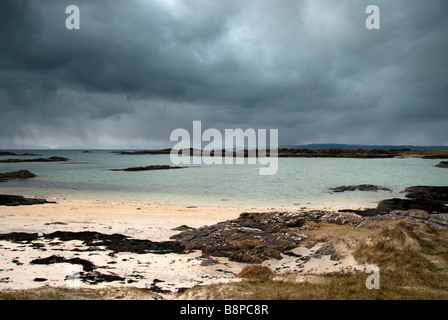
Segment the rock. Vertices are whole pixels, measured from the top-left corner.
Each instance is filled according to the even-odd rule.
[[[79,275],[79,279],[84,282],[93,285],[104,282],[120,281],[124,281],[126,279],[124,278],[112,273],[106,274],[101,273],[97,271],[92,271],[94,272],[80,272]],[[66,279],[67,281],[67,276]]]
[[[149,165],[151,166],[139,167],[133,167],[122,169],[110,169],[110,171],[142,171],[157,170],[176,169],[186,168],[187,167],[182,167],[166,165]]]
[[[0,160],[0,163],[13,163],[32,162],[60,162],[67,161],[70,159],[62,157],[55,156],[53,157],[46,158],[26,159],[12,159]]]
[[[29,205],[40,204],[51,203],[55,203],[57,202],[52,202],[45,200],[47,199],[31,198],[24,198],[23,196],[15,195],[10,195],[0,194],[0,205],[10,206]]]
[[[0,156],[18,156],[18,154],[10,152],[0,152]]]
[[[92,262],[84,259],[78,258],[79,257],[68,259],[60,256],[54,255],[44,258],[31,260],[30,264],[42,264],[46,265],[58,263],[63,263],[78,264],[82,266],[84,271],[92,271],[97,268]]]
[[[176,241],[169,241],[155,242],[144,239],[133,239],[121,234],[106,234],[90,231],[75,232],[65,231],[58,231],[48,234],[44,234],[42,238],[49,239],[58,239],[61,241],[68,241],[77,240],[82,241],[84,246],[88,247],[89,250],[103,246],[114,253],[123,252],[128,252],[141,254],[146,253],[160,254],[177,253],[184,253],[184,247]],[[16,242],[31,242],[38,239],[38,233],[10,233],[8,234],[0,234],[0,240],[4,240]]]
[[[405,189],[406,195],[407,198],[416,199],[424,199],[432,201],[435,201],[443,203],[448,203],[448,187],[444,186],[412,186]]]
[[[376,208],[363,210],[353,210],[347,209],[343,210],[339,210],[339,212],[353,212],[365,217],[388,214],[394,211],[408,211],[412,209],[427,211],[430,214],[444,214],[448,213],[448,207],[444,204],[448,204],[448,187],[442,186],[412,186],[405,189],[407,199],[394,198],[381,201]]]
[[[182,231],[193,230],[195,229],[186,225],[181,225],[181,226],[173,228],[170,230],[177,231]]]
[[[0,173],[0,182],[6,182],[13,179],[25,179],[32,178],[36,177],[36,175],[27,170],[19,170],[21,171],[17,171],[2,173]]]
[[[10,152],[0,152],[0,156],[40,156],[39,154],[35,154],[29,153],[18,154]]]
[[[230,220],[188,231],[185,231],[171,237],[184,245],[186,250],[202,250],[204,255],[227,257],[233,261],[248,263],[260,263],[271,258],[281,259],[280,253],[296,247],[307,238],[301,231],[309,227],[303,224],[308,221],[344,224],[350,222],[337,213],[317,210],[306,212],[280,212],[258,213],[243,213],[236,219]]]
[[[330,240],[321,245],[323,246],[315,252],[315,256],[316,258],[321,255],[324,256],[328,255],[330,256],[330,260],[335,261],[339,261],[339,255],[334,246],[333,242]]]
[[[377,207],[376,210],[382,213],[389,213],[395,210],[405,210],[415,209],[422,210],[426,211],[431,214],[438,213],[448,213],[448,207],[441,203],[435,202],[431,200],[425,199],[402,199],[394,198],[392,199],[387,199],[380,202]]]
[[[163,149],[159,150],[148,150],[130,151],[113,151],[110,153],[114,153],[120,155],[148,155],[165,154],[169,154],[171,153],[171,149]]]
[[[331,188],[328,189],[334,192],[357,191],[355,190],[364,191],[376,191],[381,190],[388,191],[392,191],[391,189],[384,187],[377,186],[369,184],[363,184],[359,185],[343,186],[342,186]]]
[[[334,148],[328,149],[308,149],[286,148],[279,148],[277,151],[277,157],[297,157],[306,158],[310,157],[329,158],[365,158],[363,159],[377,158],[410,157],[410,156],[427,158],[430,159],[446,159],[448,156],[448,150],[427,150],[393,149],[358,149],[354,150],[350,149],[338,149]],[[189,148],[190,149],[174,150],[169,149],[153,150],[125,151],[116,151],[110,152],[121,155],[144,155],[165,154],[169,154],[172,152],[188,156],[201,156],[203,151],[199,149]],[[225,157],[246,157],[250,156],[249,152],[246,148],[245,150],[234,151],[220,150],[212,150],[209,154],[213,157],[217,153],[218,153]],[[262,152],[261,156],[270,155],[270,150],[256,149],[255,152],[257,156]]]
[[[443,168],[448,168],[448,161],[442,161],[438,164],[434,166],[436,167]]]

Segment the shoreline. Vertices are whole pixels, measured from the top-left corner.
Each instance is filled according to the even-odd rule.
[[[248,266],[268,267],[273,277],[269,285],[276,287],[278,283],[289,286],[304,284],[328,288],[328,281],[341,276],[349,287],[353,278],[364,284],[366,268],[373,262],[358,250],[381,256],[374,246],[376,242],[389,241],[392,234],[399,241],[405,240],[402,245],[418,255],[423,248],[416,247],[410,229],[428,236],[429,217],[434,217],[447,230],[447,214],[428,215],[420,210],[401,211],[375,217],[360,215],[354,212],[340,212],[336,209],[316,210],[267,210],[232,208],[209,208],[67,200],[57,199],[56,203],[0,207],[0,297],[29,297],[27,299],[38,299],[42,295],[55,300],[61,294],[70,299],[86,299],[91,293],[100,299],[210,299],[210,294],[216,298],[222,297],[213,288],[236,288],[253,284],[240,276]],[[435,246],[448,234],[444,231],[431,231]],[[388,258],[387,263],[403,263],[394,254]],[[416,194],[424,192],[423,187],[413,187],[409,192]]]
[[[345,199],[334,202],[327,202],[319,205],[313,204],[318,200],[310,200],[310,202],[287,204],[278,204],[274,203],[264,204],[256,204],[252,203],[248,204],[242,203],[237,203],[240,201],[222,200],[212,200],[208,201],[204,199],[198,199],[171,201],[160,200],[155,202],[125,200],[111,200],[98,197],[92,197],[97,199],[92,199],[68,195],[54,196],[47,196],[45,192],[41,193],[35,192],[28,193],[22,189],[17,190],[11,189],[2,190],[0,187],[0,194],[19,195],[29,198],[39,198],[46,199],[50,201],[65,201],[86,202],[110,204],[123,204],[147,206],[158,207],[185,208],[219,209],[240,210],[257,210],[261,211],[284,210],[294,211],[303,210],[326,210],[330,211],[344,209],[356,209],[373,208],[382,200],[388,198],[386,195],[378,199],[361,201],[355,197],[351,199]],[[351,194],[359,194],[366,195],[365,191],[352,191]],[[394,194],[394,197],[402,197],[398,194]],[[378,193],[374,191],[370,193]]]

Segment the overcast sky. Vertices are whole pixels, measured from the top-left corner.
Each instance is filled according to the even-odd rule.
[[[192,129],[192,120],[201,120],[203,128],[279,129],[279,144],[322,143],[448,145],[448,0],[442,0],[124,0],[0,0],[0,148],[54,147],[75,146],[86,148],[153,148],[174,146],[169,140],[171,130],[178,128]],[[67,5],[78,4],[80,11],[80,30],[68,30],[65,25]],[[380,30],[366,30],[366,7],[372,3],[380,8]]]

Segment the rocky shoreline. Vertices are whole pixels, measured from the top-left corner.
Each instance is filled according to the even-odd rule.
[[[9,233],[0,234],[0,249],[8,260],[3,262],[1,282],[11,288],[17,283],[32,283],[36,286],[61,284],[50,270],[59,270],[59,277],[65,277],[63,281],[78,280],[86,285],[128,285],[138,286],[159,293],[178,292],[190,287],[222,281],[235,281],[235,274],[246,264],[261,264],[269,267],[275,272],[291,271],[295,273],[320,272],[341,272],[349,270],[363,270],[361,266],[336,243],[326,236],[326,230],[333,230],[339,226],[353,230],[364,228],[371,229],[373,223],[387,220],[402,219],[426,224],[435,228],[448,229],[448,214],[447,210],[448,196],[448,187],[432,186],[414,186],[405,189],[406,199],[385,199],[375,209],[330,211],[324,210],[279,211],[267,212],[244,212],[232,219],[204,225],[203,220],[194,227],[179,224],[169,235],[154,241],[154,233],[148,233],[146,237],[124,235],[128,231],[104,233],[97,231],[98,227],[109,230],[107,225],[99,224],[92,225],[96,231],[81,230],[91,226],[85,224],[80,228],[77,224],[87,218],[72,220],[70,213],[63,221],[57,213],[50,221],[37,223],[37,229],[49,231],[27,231],[15,232],[18,228],[10,229]],[[5,202],[21,204],[29,200],[19,196],[0,195],[0,202],[4,201],[2,197],[11,197]],[[15,278],[26,270],[32,270],[31,280],[19,280]],[[62,265],[71,265],[78,270],[74,273]],[[142,229],[155,228],[152,223]],[[129,230],[135,230],[136,225],[129,225]],[[314,231],[321,236],[313,236]]]
[[[281,157],[285,157],[312,158],[316,157],[321,158],[366,158],[364,159],[381,158],[408,157],[417,157],[427,159],[448,159],[448,150],[422,150],[400,149],[373,149],[369,150],[359,149],[355,150],[347,149],[306,149],[280,148],[277,151],[276,156]],[[209,155],[213,157],[217,153],[225,157],[249,157],[254,155],[262,157],[266,156],[270,156],[270,150],[258,150],[242,150],[238,151],[212,150]],[[119,155],[146,155],[169,154],[173,151],[169,149],[149,150],[127,151],[116,151],[110,152]],[[180,154],[188,156],[201,156],[203,150],[191,148],[176,151]]]
[[[362,216],[372,216],[388,214],[394,211],[407,211],[412,209],[417,210],[421,210],[429,214],[448,214],[448,207],[445,205],[448,204],[448,187],[442,186],[413,186],[405,189],[406,197],[407,199],[393,198],[380,201],[376,208],[361,210],[355,210],[349,209],[339,210],[339,212],[350,212],[358,214]]]
[[[0,151],[0,156],[42,156],[39,154],[27,153],[19,154],[11,152],[6,152]]]

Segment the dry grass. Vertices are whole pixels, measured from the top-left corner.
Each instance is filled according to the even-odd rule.
[[[0,291],[0,300],[115,300],[120,299],[151,300],[162,299],[159,295],[149,291],[131,287],[110,288],[102,289],[72,289],[61,287],[39,287],[41,288],[22,290],[4,290]]]
[[[245,266],[237,276],[244,279],[259,280],[263,281],[264,280],[269,280],[273,278],[274,274],[272,270],[268,267],[267,266],[255,265],[247,265],[249,266]]]
[[[375,264],[380,268],[380,290],[368,290],[365,285],[368,274],[362,272],[341,274],[313,275],[296,275],[301,281],[294,281],[294,275],[290,274],[286,276],[266,279],[249,278],[237,283],[214,285],[187,290],[189,298],[210,299],[238,299],[271,300],[322,299],[326,300],[357,299],[386,299],[390,300],[413,299],[448,299],[448,230],[438,230],[421,223],[405,221],[389,220],[370,224],[368,228],[354,229],[348,226],[340,226],[332,224],[322,224],[318,230],[307,231],[309,247],[323,239],[328,239],[351,248],[351,252],[360,263]],[[255,275],[259,266],[253,268]]]

